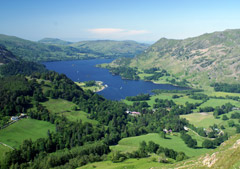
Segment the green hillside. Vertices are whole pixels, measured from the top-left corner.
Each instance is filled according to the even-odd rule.
[[[235,83],[239,82],[240,78],[240,62],[239,58],[240,46],[239,48],[240,40],[240,30],[227,30],[222,32],[217,32],[206,34],[196,37],[180,40],[169,39],[163,38],[158,41],[141,54],[132,59],[127,65],[132,67],[136,67],[140,69],[147,69],[151,68],[158,67],[165,69],[170,73],[181,79],[185,79],[193,84],[198,85],[206,86],[213,82],[220,82]],[[117,64],[122,63],[118,61]]]
[[[11,62],[9,61],[13,61],[17,60],[16,56],[15,56],[3,46],[0,45],[0,65],[3,64]]]
[[[98,40],[94,41],[85,41],[74,43],[70,46],[72,46],[79,49],[88,49],[95,52],[99,53],[105,56],[112,57],[122,57],[120,56],[128,57],[132,57],[136,55],[137,54],[139,54],[145,50],[146,50],[149,45],[147,44],[138,43],[134,41],[122,41],[104,40]]]
[[[0,34],[0,45],[5,46],[8,51],[12,52],[16,56],[28,61],[42,61],[65,60],[85,59],[102,58],[116,58],[122,56],[134,56],[140,53],[146,49],[148,45],[139,43],[132,41],[87,41],[74,43],[68,42],[58,39],[46,38],[37,42],[30,41],[13,36],[9,36]]]

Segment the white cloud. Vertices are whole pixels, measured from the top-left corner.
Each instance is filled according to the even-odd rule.
[[[151,32],[149,32],[145,30],[129,30],[125,29],[113,28],[97,28],[95,29],[88,29],[88,31],[94,34],[103,35],[112,35],[125,36],[138,35],[150,33]]]

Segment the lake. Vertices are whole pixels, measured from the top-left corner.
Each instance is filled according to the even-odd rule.
[[[123,99],[127,96],[135,96],[141,93],[148,93],[152,95],[151,90],[155,89],[178,90],[182,90],[183,88],[171,85],[165,84],[154,84],[154,83],[141,80],[136,81],[134,80],[127,80],[123,79],[119,76],[114,76],[106,69],[95,67],[96,64],[108,63],[112,62],[112,59],[96,59],[92,60],[83,60],[67,61],[45,62],[43,63],[47,69],[57,71],[55,72],[66,74],[71,80],[76,81],[88,81],[92,80],[99,81],[103,81],[103,83],[108,85],[108,87],[97,93],[108,99],[115,100],[119,100]]]

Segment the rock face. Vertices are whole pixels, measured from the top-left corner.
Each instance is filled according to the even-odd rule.
[[[3,46],[0,45],[0,64],[5,64],[10,62],[11,61],[17,61],[17,58],[9,51]]]
[[[240,81],[240,29],[238,30],[228,30],[221,32],[216,32],[182,40],[176,40],[163,38],[158,41],[146,50],[141,54],[132,59],[129,65],[133,67],[138,67],[143,69],[148,68],[157,67],[161,67],[165,69],[169,72],[179,77],[187,80],[193,83],[204,85],[213,82],[219,82],[236,83]]]

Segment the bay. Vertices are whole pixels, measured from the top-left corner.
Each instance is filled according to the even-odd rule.
[[[155,84],[151,82],[141,80],[135,81],[137,80],[131,80],[121,79],[121,77],[113,75],[106,69],[95,67],[95,65],[104,63],[108,63],[112,62],[112,59],[96,59],[92,60],[81,60],[67,61],[45,62],[43,63],[47,69],[55,71],[59,73],[66,74],[71,80],[79,82],[94,80],[97,81],[101,81],[109,87],[97,93],[108,99],[115,100],[119,100],[123,99],[127,96],[135,96],[141,93],[146,93],[153,94],[150,92],[154,89],[178,90],[182,90],[183,88],[167,84]]]

